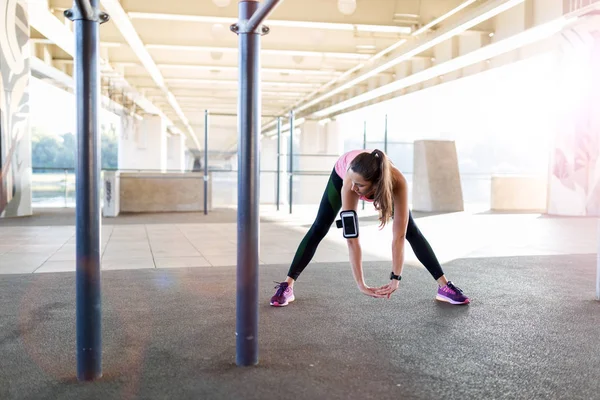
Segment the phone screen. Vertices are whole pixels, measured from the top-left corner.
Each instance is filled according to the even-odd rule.
[[[343,217],[344,231],[347,236],[357,235],[356,234],[355,223],[354,217],[352,216],[345,216]]]

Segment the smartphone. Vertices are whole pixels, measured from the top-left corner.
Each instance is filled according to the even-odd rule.
[[[343,234],[344,238],[354,238],[358,237],[359,232],[358,225],[358,220],[356,212],[353,210],[348,210],[346,211],[342,211],[340,214],[342,222]]]

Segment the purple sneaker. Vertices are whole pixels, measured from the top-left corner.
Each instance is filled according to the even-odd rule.
[[[294,294],[293,292],[293,288],[289,286],[287,282],[280,282],[282,283],[275,282],[278,284],[275,287],[277,290],[274,296],[271,298],[270,303],[271,306],[282,307],[287,305],[291,302],[295,300]]]
[[[462,304],[466,304],[470,303],[469,298],[463,294],[462,290],[454,285],[451,281],[448,281],[447,285],[439,288],[436,296],[436,300],[453,304],[457,305]]]

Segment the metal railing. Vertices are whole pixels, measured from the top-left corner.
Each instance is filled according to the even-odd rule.
[[[327,182],[333,168],[333,161],[330,169],[309,170],[296,168],[291,175],[287,170],[281,170],[278,175],[276,170],[260,170],[260,204],[269,204],[276,205],[279,193],[280,206],[289,206],[289,199],[293,200],[291,205],[311,205],[319,203]],[[75,171],[71,168],[38,168],[33,168],[32,185],[32,203],[35,208],[74,208],[76,203],[75,180]],[[220,170],[209,170],[213,208],[228,207],[236,207],[238,190],[238,170]],[[491,181],[491,173],[462,173],[461,178],[463,196],[465,203],[490,203]],[[403,172],[407,180],[409,192],[409,199],[412,198],[412,187],[413,175],[410,169]],[[162,171],[154,170],[131,169],[133,170],[118,170],[122,172],[137,172],[158,173]],[[302,155],[294,155],[293,159],[296,165],[302,165]],[[289,176],[292,176],[292,195],[289,196]],[[115,171],[115,169],[106,169],[101,172],[102,179],[105,171]],[[101,185],[101,200],[103,197],[104,186]],[[203,191],[203,187],[199,185],[198,190]],[[280,184],[277,191],[278,176]],[[323,158],[329,155],[318,155]],[[287,158],[286,154],[281,156]]]

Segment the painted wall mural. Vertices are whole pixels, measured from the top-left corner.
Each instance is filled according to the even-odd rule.
[[[0,4],[0,70],[0,217],[7,217],[31,215],[31,139],[29,129],[29,98],[28,89],[30,72],[29,61],[29,28],[25,2],[18,0],[3,0]]]
[[[585,216],[600,216],[600,73],[600,20],[596,17],[562,33],[561,53],[559,62],[557,87],[558,101],[557,113],[558,121],[553,153],[551,157],[548,204],[548,213],[558,215]]]

